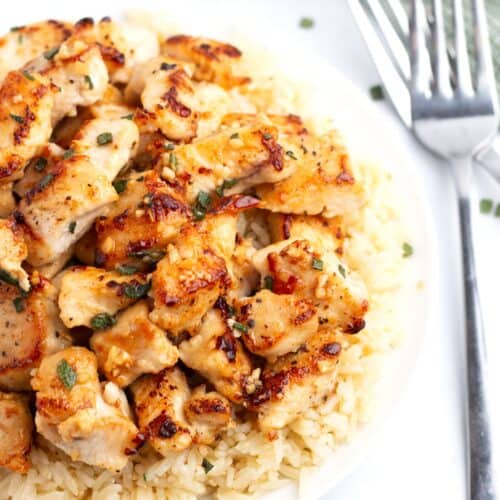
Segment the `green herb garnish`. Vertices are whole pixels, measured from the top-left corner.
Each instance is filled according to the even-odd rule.
[[[494,214],[495,217],[500,217],[500,203],[498,204],[497,204]]]
[[[245,333],[248,332],[248,328],[247,326],[243,324],[238,322],[234,322],[233,327],[233,328]]]
[[[74,150],[71,148],[67,149],[63,155],[63,159],[68,159],[74,156]]]
[[[113,141],[113,137],[112,133],[109,132],[105,132],[100,134],[97,136],[97,143],[100,147],[101,146],[111,143]]]
[[[123,193],[126,189],[127,188],[128,180],[126,179],[119,179],[112,182],[113,186],[118,194],[119,194]]]
[[[202,466],[204,469],[206,474],[211,470],[213,469],[214,465],[205,458],[203,458],[202,462]]]
[[[125,115],[121,117],[122,119],[133,120],[134,115],[132,112],[131,114]]]
[[[141,259],[147,263],[155,263],[161,260],[165,255],[165,251],[159,250],[150,249],[146,250],[141,250],[134,252],[128,252],[128,256]]]
[[[490,199],[485,198],[480,200],[480,212],[483,214],[488,214],[492,211],[493,207],[493,201]]]
[[[68,362],[63,358],[57,365],[56,371],[59,378],[62,383],[66,388],[71,390],[76,383],[77,379],[77,375],[75,371]]]
[[[265,140],[269,140],[272,139],[273,135],[272,137],[272,134],[268,133],[264,133],[263,136],[263,137]]]
[[[91,326],[93,330],[100,330],[110,328],[116,324],[116,319],[107,313],[100,313],[96,315],[91,319]]]
[[[240,133],[237,132],[233,133],[230,137],[230,139],[237,139],[239,138],[239,134]]]
[[[178,161],[177,157],[174,153],[170,153],[169,156],[169,166],[173,167],[173,168],[175,171],[178,165]]]
[[[385,98],[385,94],[382,86],[380,85],[376,85],[369,88],[371,99],[375,101],[384,100]]]
[[[402,247],[403,251],[403,258],[411,257],[410,256],[414,254],[412,253],[414,252],[413,248],[409,243],[405,242]]]
[[[137,282],[135,283],[129,283],[125,284],[123,288],[125,296],[132,299],[139,299],[146,296],[149,291],[151,287],[151,282],[146,282],[148,283],[142,284]]]
[[[18,287],[19,283],[17,279],[8,272],[2,269],[0,269],[0,280],[10,285]]]
[[[171,151],[175,149],[175,144],[172,143],[168,143],[164,145],[164,148],[169,151]]]
[[[264,288],[265,288],[272,291],[274,286],[274,281],[273,277],[269,276],[265,276],[264,279]]]
[[[294,151],[289,150],[287,152],[286,150],[286,155],[295,160],[297,160],[297,158],[293,152]]]
[[[26,306],[24,299],[21,297],[17,297],[13,299],[13,304],[17,313],[19,313],[25,310]]]
[[[310,29],[314,27],[314,21],[312,18],[308,17],[304,17],[300,19],[299,26],[304,29]]]
[[[135,266],[127,265],[120,265],[115,269],[122,275],[131,275],[137,272],[137,268]]]
[[[39,157],[36,161],[34,165],[34,169],[38,172],[42,172],[46,167],[48,163],[48,161],[47,159],[43,157]]]
[[[209,194],[201,190],[198,194],[195,206],[191,209],[194,217],[196,221],[202,220],[205,216],[208,208],[212,200]]]
[[[87,84],[88,84],[89,90],[93,90],[94,88],[93,82],[90,76],[89,75],[85,75],[84,78]]]
[[[35,79],[27,70],[23,70],[22,73],[24,77],[31,81],[34,81]]]
[[[10,113],[10,117],[15,121],[18,123],[23,124],[24,124],[24,118],[22,116]]]
[[[68,229],[71,234],[74,234],[76,227],[77,223],[74,221],[73,221],[69,223]]]
[[[178,66],[175,64],[171,64],[164,62],[162,62],[160,66],[160,70],[167,71],[175,68]]]
[[[323,262],[321,259],[313,258],[312,261],[312,268],[316,270],[322,271],[323,269]]]
[[[52,60],[59,51],[59,47],[55,47],[53,48],[48,50],[43,53],[43,56],[48,60]]]
[[[224,191],[231,188],[238,183],[237,179],[226,179],[228,180],[224,180],[222,184],[215,189],[216,193],[219,197],[223,197],[224,195]]]
[[[340,263],[338,266],[338,270],[340,274],[341,274],[343,278],[346,278],[346,271],[344,267]]]
[[[49,173],[40,180],[37,185],[39,190],[42,190],[46,188],[54,179],[54,175],[53,173]]]

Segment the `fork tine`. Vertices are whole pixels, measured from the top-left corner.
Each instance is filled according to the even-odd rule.
[[[457,90],[462,93],[472,95],[473,93],[469,61],[467,50],[463,17],[463,11],[462,0],[453,0],[453,7],[454,28],[455,50],[456,82]]]
[[[426,94],[430,91],[431,72],[429,64],[429,57],[426,45],[425,34],[425,29],[426,23],[424,6],[421,0],[412,0],[412,11],[410,19],[410,51],[411,73],[411,93],[417,93]]]
[[[452,96],[452,91],[450,81],[450,70],[446,46],[446,37],[443,17],[442,0],[433,0],[433,11],[434,21],[431,27],[434,46],[433,55],[434,85],[437,92],[442,95],[447,96]]]
[[[495,81],[489,36],[484,0],[473,0],[472,5],[474,28],[474,32],[475,54],[477,63],[476,70],[476,82],[478,91],[484,91],[495,95]]]

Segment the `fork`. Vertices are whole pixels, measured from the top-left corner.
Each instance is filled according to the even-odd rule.
[[[348,0],[355,18],[364,20],[367,27],[364,8],[368,8],[377,24],[377,37],[384,38],[375,58],[380,66],[379,71],[392,70],[394,84],[386,85],[393,99],[406,98],[408,102],[407,115],[401,117],[409,122],[415,136],[431,152],[449,161],[457,192],[464,280],[467,377],[467,427],[468,491],[470,500],[493,500],[497,498],[493,468],[492,446],[487,391],[487,382],[484,335],[477,284],[472,237],[472,221],[470,189],[472,182],[472,158],[490,144],[498,128],[497,101],[485,10],[483,0],[472,0],[475,58],[475,73],[471,75],[463,18],[462,0],[453,0],[453,16],[454,30],[453,57],[450,65],[442,9],[442,0],[432,0],[433,19],[429,29],[423,0],[412,0],[412,9],[409,26],[409,64],[394,65],[396,59],[404,60],[405,49],[378,0]],[[389,0],[392,16],[401,19],[397,1]],[[383,52],[387,44],[391,52]],[[403,81],[403,87],[395,84]],[[386,62],[381,62],[385,54]],[[384,82],[388,81],[384,73]]]

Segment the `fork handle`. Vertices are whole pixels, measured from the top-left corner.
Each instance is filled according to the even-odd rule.
[[[494,478],[491,431],[491,422],[487,389],[487,374],[484,330],[477,283],[473,244],[471,200],[469,194],[471,190],[472,164],[470,158],[459,158],[452,161],[458,196],[464,284],[467,379],[467,448],[468,470],[468,487],[470,500],[497,500]]]

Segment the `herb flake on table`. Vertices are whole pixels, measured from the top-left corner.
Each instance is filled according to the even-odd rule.
[[[494,214],[495,217],[500,217],[500,204],[499,202],[496,206]]]
[[[77,379],[77,375],[75,371],[68,362],[63,358],[58,364],[56,369],[58,377],[62,383],[66,388],[71,390],[76,383]]]
[[[407,258],[413,255],[414,251],[413,246],[406,242],[404,242],[402,246],[403,254],[402,253],[403,258]]]
[[[314,27],[314,19],[313,19],[310,17],[302,17],[299,22],[299,27],[305,29],[310,29]]]
[[[380,85],[376,85],[369,88],[370,95],[372,99],[372,100],[377,101],[383,100],[385,99],[385,95],[383,87]]]
[[[493,200],[485,198],[484,198],[480,200],[480,202],[479,206],[481,214],[488,214],[492,212],[493,206]]]

